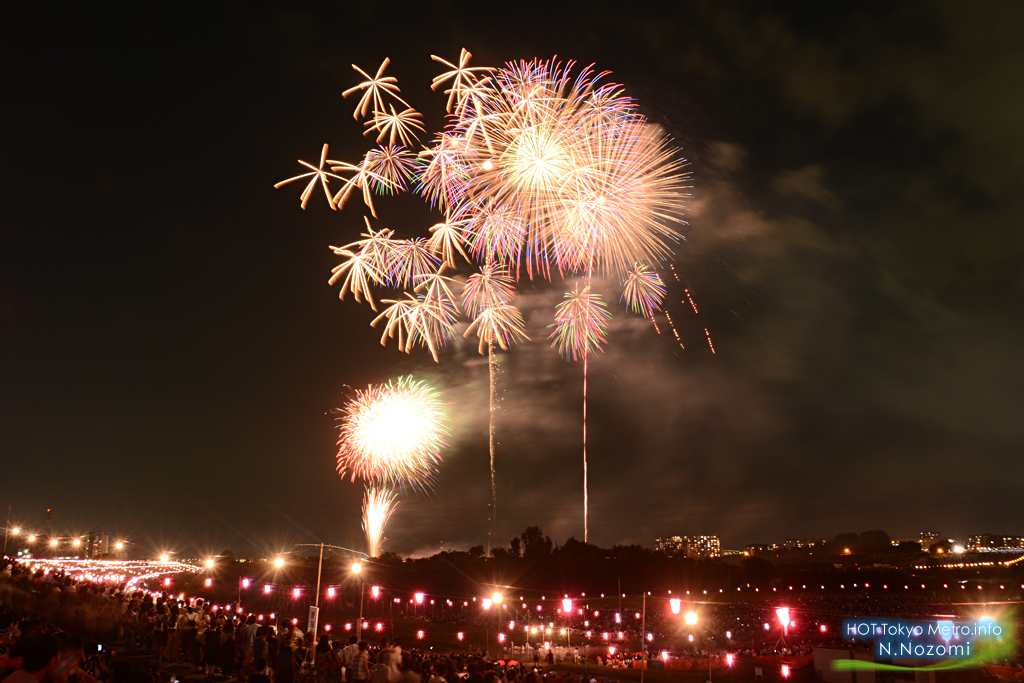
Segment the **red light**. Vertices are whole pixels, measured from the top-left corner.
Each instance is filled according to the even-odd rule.
[[[827,625],[823,624],[820,625],[820,630],[822,633],[826,633],[827,631]]]
[[[324,630],[329,632],[331,629],[331,625],[329,624],[327,624],[323,627],[326,629]]]
[[[165,578],[164,583],[165,586],[170,586],[171,584],[171,579],[169,578]],[[207,585],[211,585],[209,583],[209,579],[206,580],[208,581]]]
[[[328,587],[327,590],[327,596],[333,598],[335,595],[335,588],[333,587]]]
[[[727,654],[725,655],[727,666],[732,666],[734,660],[734,656],[731,654]]]
[[[681,609],[681,600],[674,598],[670,600],[670,604],[671,610],[673,614],[679,614]]]
[[[790,667],[787,665],[782,665],[781,670],[782,668],[782,675],[784,678],[788,678],[790,674]]]
[[[424,595],[422,592],[418,592],[414,594],[416,604],[423,604],[424,600]]]
[[[424,638],[425,634],[426,633],[422,630],[418,630],[420,631],[417,631],[417,638],[422,640]]]
[[[298,621],[297,617],[292,619],[292,624],[295,625],[297,625]]]
[[[264,588],[264,592],[265,594],[269,594],[271,591],[272,590],[270,585],[265,585]]]
[[[572,611],[572,600],[567,598],[562,600],[563,610],[567,613]]]
[[[373,598],[378,598],[380,593],[380,587],[378,586],[373,586],[371,589],[371,593]]]
[[[212,578],[206,578],[205,581],[205,586],[208,587],[212,586]]]
[[[243,578],[241,582],[242,583],[242,587],[246,589],[248,588],[250,584],[250,580],[246,578]]]
[[[295,598],[299,598],[302,591],[298,588],[294,588],[293,591],[293,597]]]
[[[462,641],[464,637],[464,633],[462,632],[458,632],[457,635],[458,640],[461,641]]]

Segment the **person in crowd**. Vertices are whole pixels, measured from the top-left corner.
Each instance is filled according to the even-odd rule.
[[[226,619],[220,635],[220,666],[222,674],[230,678],[234,675],[237,655],[234,624],[230,619]]]
[[[21,661],[21,667],[3,679],[3,683],[41,683],[51,675],[57,662],[60,649],[60,644],[54,636],[47,634],[32,634],[17,643],[17,653]]]
[[[370,677],[370,667],[369,663],[370,659],[369,655],[368,646],[364,640],[357,644],[357,653],[352,662],[351,671],[347,678],[350,683],[355,681],[362,682],[369,681]]]
[[[267,671],[269,671],[266,658],[262,657],[256,657],[253,662],[253,671],[249,677],[249,683],[271,683],[271,678]]]
[[[349,683],[353,680],[352,675],[355,658],[359,652],[358,639],[354,634],[349,637],[349,643],[342,651],[342,661],[344,668],[344,677],[345,683]]]
[[[206,678],[209,679],[217,672],[220,665],[221,644],[219,634],[214,624],[211,623],[202,634],[202,662]]]
[[[276,660],[275,675],[275,683],[293,683],[294,679],[294,667],[292,641],[291,636],[285,631],[278,640],[278,655]]]

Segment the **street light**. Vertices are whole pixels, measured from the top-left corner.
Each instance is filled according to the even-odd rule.
[[[160,561],[164,563],[165,563],[169,562],[170,558],[169,554],[167,553],[162,553],[160,556]]]
[[[281,557],[276,557],[274,560],[274,566],[279,569],[283,567],[284,563],[284,559]]]

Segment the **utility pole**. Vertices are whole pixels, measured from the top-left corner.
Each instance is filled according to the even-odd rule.
[[[642,613],[641,646],[641,666],[640,683],[644,683],[644,678],[647,660],[646,641],[646,598],[647,592],[643,591]]]
[[[313,635],[314,645],[311,654],[311,662],[315,667],[316,657],[316,648],[319,611],[319,601],[321,581],[324,545],[321,541],[319,555],[317,583],[315,598],[312,617],[313,625]]]
[[[10,519],[12,502],[13,501],[9,500],[9,504],[6,522],[5,527],[4,542],[3,555],[6,556],[7,549],[8,537],[10,526]]]

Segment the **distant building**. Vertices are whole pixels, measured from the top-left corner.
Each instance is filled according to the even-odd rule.
[[[917,540],[917,541],[921,543],[922,548],[926,550],[933,544],[942,540],[940,532],[930,531],[921,531]]]
[[[722,553],[720,540],[718,536],[712,535],[701,535],[697,536],[680,536],[660,537],[655,540],[655,549],[671,555],[681,555],[686,557],[709,558],[720,557]]]
[[[54,536],[48,539],[40,549],[50,557],[57,559],[99,559],[108,554],[109,538],[106,532],[91,532],[81,536]]]
[[[745,550],[745,554],[751,557],[771,554],[775,554],[779,549],[779,544],[751,544],[746,546]]]
[[[970,551],[978,551],[1017,550],[1024,549],[1024,537],[993,534],[982,534],[969,537],[967,542],[966,549]]]
[[[100,559],[107,555],[109,551],[109,538],[107,533],[103,532],[90,532],[85,539],[86,551],[86,556],[91,559]]]
[[[795,538],[785,539],[782,547],[792,551],[798,549],[808,549],[823,548],[825,544],[825,539],[817,538],[805,538],[799,539]]]

